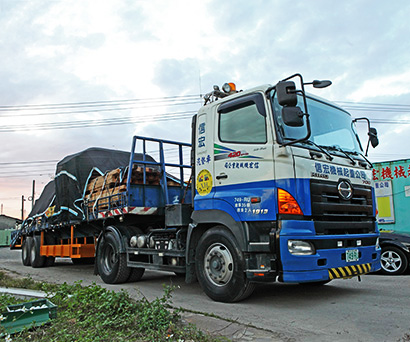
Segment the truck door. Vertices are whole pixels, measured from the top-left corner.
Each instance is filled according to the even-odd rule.
[[[272,135],[266,109],[264,96],[260,93],[255,93],[237,98],[222,104],[217,108],[214,130],[214,205],[226,211],[238,221],[257,221],[271,220],[275,218],[274,179]]]

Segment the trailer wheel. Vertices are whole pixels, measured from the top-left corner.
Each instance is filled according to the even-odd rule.
[[[75,265],[90,265],[94,264],[95,260],[95,258],[93,257],[85,257],[83,258],[71,258],[72,263]]]
[[[56,238],[50,234],[45,233],[44,236],[45,244],[48,245],[55,245],[56,243]],[[55,256],[47,256],[46,259],[44,266],[46,267],[50,267],[54,265],[55,263]]]
[[[40,236],[33,236],[32,241],[31,247],[30,258],[31,266],[34,268],[40,268],[44,266],[47,258],[45,256],[41,256],[40,253],[40,248],[41,240]]]
[[[236,302],[242,300],[251,295],[254,289],[254,284],[249,282],[245,274],[245,261],[242,253],[239,248],[233,235],[222,226],[218,226],[206,231],[199,241],[196,253],[196,271],[200,285],[206,294],[212,299],[216,301],[227,302]]]
[[[108,233],[102,237],[103,240],[99,243],[98,247],[97,258],[97,263],[98,271],[102,279],[106,283],[111,284],[115,284],[122,283],[126,282],[130,275],[131,271],[127,266],[126,254],[120,253],[120,243],[115,237],[112,233]]]
[[[46,258],[45,265],[43,266],[47,267],[50,267],[54,265],[55,263],[55,258],[54,256],[50,256]]]
[[[22,245],[22,262],[24,266],[30,266],[31,264],[30,256],[31,250],[32,241],[32,237],[27,237],[23,240]]]

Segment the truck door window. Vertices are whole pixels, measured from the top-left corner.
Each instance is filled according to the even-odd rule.
[[[254,94],[243,98],[239,98],[220,106],[219,111],[219,138],[221,142],[240,143],[267,143],[266,122],[266,112],[263,103],[263,97],[259,94]]]

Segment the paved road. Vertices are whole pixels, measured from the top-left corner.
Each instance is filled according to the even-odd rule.
[[[85,284],[96,283],[110,289],[118,290],[125,287],[134,298],[139,298],[142,294],[150,300],[163,294],[163,284],[172,284],[178,286],[173,295],[173,305],[201,312],[211,313],[271,331],[276,340],[281,341],[397,341],[402,339],[406,333],[410,333],[410,275],[392,277],[377,275],[368,275],[363,277],[361,282],[354,280],[337,280],[319,288],[312,288],[295,285],[287,285],[279,283],[259,286],[250,298],[240,303],[228,304],[213,302],[201,290],[198,284],[185,284],[183,279],[169,273],[162,272],[147,272],[140,282],[121,285],[108,285],[103,283],[100,278],[93,275],[93,266],[76,266],[66,259],[58,259],[54,267],[37,269],[21,266],[21,251],[11,251],[6,248],[0,248],[0,268],[25,276],[30,276],[35,280],[43,280],[59,283],[65,282],[70,283],[80,279]]]

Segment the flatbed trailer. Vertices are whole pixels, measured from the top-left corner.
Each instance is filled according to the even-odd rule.
[[[23,264],[38,268],[52,265],[56,257],[69,257],[75,262],[94,262],[94,270],[106,283],[115,284],[140,280],[145,269],[175,272],[184,275],[187,283],[198,281],[206,294],[215,301],[236,302],[249,296],[257,283],[282,282],[322,285],[339,278],[346,279],[360,276],[380,269],[379,233],[375,216],[374,191],[372,184],[372,166],[361,146],[355,126],[357,121],[365,119],[368,125],[368,144],[378,145],[377,133],[366,118],[352,119],[349,113],[329,102],[306,93],[304,87],[308,84],[318,88],[330,85],[330,81],[305,82],[299,73],[278,82],[275,86],[264,85],[245,91],[237,91],[231,83],[204,96],[205,104],[192,119],[192,144],[161,139],[134,136],[130,152],[90,149],[65,158],[57,164],[55,180],[47,185],[22,228],[13,238],[11,249],[21,246]],[[296,87],[293,77],[300,80],[300,87]]]

